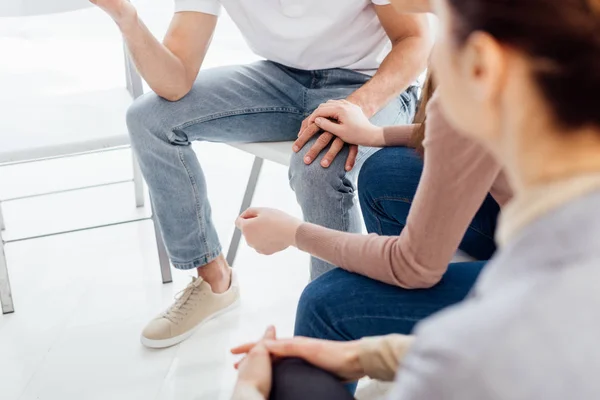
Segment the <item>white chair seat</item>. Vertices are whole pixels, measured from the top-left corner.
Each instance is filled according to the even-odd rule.
[[[53,95],[47,97],[17,98],[7,105],[5,100],[0,100],[0,107],[5,110],[10,109],[11,113],[0,118],[0,163],[16,162],[54,157],[126,145],[129,141],[124,116],[128,107],[131,103],[131,97],[125,87],[95,92],[86,92],[60,96]]]
[[[293,142],[273,142],[251,143],[230,143],[229,145],[233,147],[256,156],[260,158],[274,162],[284,166],[289,166],[291,157],[293,152],[292,148]]]

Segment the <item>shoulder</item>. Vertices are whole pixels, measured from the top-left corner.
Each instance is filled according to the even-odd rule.
[[[397,399],[423,399],[436,398],[469,400],[520,399],[543,398],[547,400],[569,398],[600,398],[600,385],[595,384],[600,370],[600,351],[596,345],[599,326],[592,317],[600,306],[600,294],[576,295],[577,291],[591,289],[592,284],[587,284],[573,272],[546,280],[535,287],[525,285],[509,288],[485,299],[474,298],[439,314],[419,326],[416,333],[417,340],[404,362],[398,376]],[[594,397],[577,397],[576,393],[593,393]],[[600,275],[588,276],[597,282]]]

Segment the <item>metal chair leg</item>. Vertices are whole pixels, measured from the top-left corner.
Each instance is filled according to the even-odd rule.
[[[2,208],[2,203],[0,200],[0,232],[6,229],[3,213]]]
[[[134,187],[136,207],[140,208],[145,205],[144,186],[144,181],[139,164],[137,158],[135,154],[132,149],[133,176]]]
[[[144,90],[143,87],[143,83],[142,79],[129,55],[128,48],[124,45],[124,54],[126,74],[126,80],[127,88],[132,97],[136,99],[142,95]]]
[[[259,157],[255,157],[246,189],[240,210],[240,214],[250,207],[254,196],[264,161],[265,160]],[[241,232],[237,229],[235,229],[227,254],[227,261],[230,266],[233,266],[237,253],[241,239]]]
[[[163,284],[170,283],[172,282],[172,274],[170,261],[164,242],[157,217],[154,211],[152,200],[150,200],[150,203],[152,211],[152,218],[156,244],[159,258],[159,262],[161,273],[162,280]]]
[[[14,307],[10,283],[8,274],[7,263],[4,250],[4,243],[0,235],[0,301],[2,308],[2,314],[14,313]]]

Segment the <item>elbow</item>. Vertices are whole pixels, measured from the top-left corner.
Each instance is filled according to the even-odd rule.
[[[445,269],[441,272],[435,269],[415,268],[408,273],[404,272],[402,276],[395,274],[396,285],[408,290],[429,289],[439,284],[445,272]]]
[[[162,98],[170,102],[176,102],[182,99],[190,92],[191,88],[191,86],[189,89],[175,90],[156,91],[157,95],[158,95]]]
[[[155,93],[162,98],[170,102],[176,102],[184,98],[192,89],[194,81],[183,81],[178,83],[154,89]]]
[[[438,284],[440,283],[442,277],[440,276],[422,276],[418,278],[417,278],[413,284],[413,289],[428,289],[432,288]]]

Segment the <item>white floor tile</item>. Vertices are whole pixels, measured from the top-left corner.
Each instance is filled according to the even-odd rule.
[[[236,376],[229,348],[260,336],[268,324],[275,324],[282,336],[292,335],[297,301],[308,280],[308,256],[292,249],[272,257],[260,256],[242,244],[236,263],[242,290],[241,308],[208,324],[182,345],[159,351],[146,350],[139,342],[140,331],[148,320],[172,302],[174,295],[189,282],[188,272],[174,271],[174,282],[165,286],[161,282],[152,222],[146,221],[7,244],[6,248],[16,313],[0,317],[0,396],[1,400],[176,399],[215,400],[228,398]],[[58,15],[49,20],[39,17],[24,20],[4,19],[0,25],[0,49],[13,56],[0,66],[4,117],[9,116],[12,100],[110,89],[124,85],[120,38],[114,24],[97,10],[88,9],[78,16]],[[149,216],[149,210],[134,208],[132,183],[128,183],[12,201],[2,204],[7,225],[5,240]],[[100,154],[0,167],[0,199],[15,198],[132,178],[130,150],[123,150]],[[224,145],[201,143],[194,146],[205,172],[217,231],[226,250],[231,237],[253,157]],[[301,212],[289,187],[286,168],[266,162],[253,204],[278,207],[299,217]],[[253,60],[228,18],[223,18],[206,65]],[[165,32],[173,0],[137,0],[144,18],[155,32]],[[18,132],[3,132],[0,141],[7,140]],[[93,123],[97,116],[92,112],[81,117]],[[106,61],[104,67],[97,59]]]

